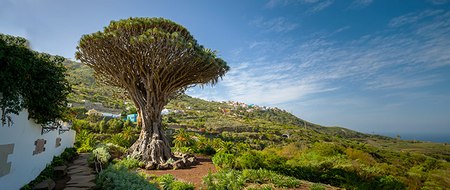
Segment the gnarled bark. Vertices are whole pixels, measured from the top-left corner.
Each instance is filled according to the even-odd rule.
[[[142,120],[142,127],[140,135],[137,141],[130,147],[129,151],[129,155],[140,160],[145,162],[146,164],[150,162],[160,165],[165,164],[169,159],[174,157],[173,156],[170,148],[170,144],[165,135],[162,129],[161,118],[161,111],[162,105],[157,105],[155,106],[146,106],[146,108],[151,110],[146,110],[142,108],[139,108],[139,114]],[[156,107],[156,110],[152,109]]]

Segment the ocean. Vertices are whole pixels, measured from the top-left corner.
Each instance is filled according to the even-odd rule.
[[[415,134],[397,133],[380,133],[380,135],[382,135],[391,137],[396,138],[398,134],[402,140],[414,140],[425,141],[441,143],[450,143],[450,134]]]

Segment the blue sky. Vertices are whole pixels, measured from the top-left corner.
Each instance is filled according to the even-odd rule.
[[[131,17],[165,17],[185,26],[202,45],[218,51],[220,56],[231,66],[231,70],[217,86],[190,89],[187,94],[210,100],[230,100],[282,108],[308,121],[328,126],[340,126],[369,133],[428,134],[443,134],[450,138],[450,2],[445,0],[304,0],[188,1],[133,1],[85,0],[71,1],[49,0],[1,0],[0,5],[0,33],[22,36],[30,40],[33,49],[72,58],[81,35],[96,32],[113,20]]]

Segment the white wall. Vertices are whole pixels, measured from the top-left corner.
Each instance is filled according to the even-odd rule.
[[[72,147],[75,140],[75,131],[72,130],[59,134],[58,130],[54,130],[42,135],[41,134],[41,126],[35,123],[32,119],[28,120],[28,112],[24,109],[19,115],[11,114],[12,120],[14,124],[8,127],[7,124],[2,127],[0,123],[0,145],[10,144],[14,144],[13,153],[8,156],[7,162],[11,162],[11,168],[9,174],[0,177],[0,190],[12,190],[19,189],[24,185],[28,183],[37,177],[41,171],[45,168],[47,164],[51,163],[53,156],[57,156],[61,154],[66,147]],[[37,139],[44,139],[47,141],[45,145],[45,151],[38,154],[33,155],[36,146],[34,144]],[[57,137],[61,137],[61,146],[55,147]]]

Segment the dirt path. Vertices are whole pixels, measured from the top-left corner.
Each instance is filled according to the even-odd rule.
[[[202,181],[203,176],[207,175],[210,170],[212,173],[216,172],[216,169],[212,162],[210,158],[207,158],[197,157],[197,159],[200,163],[198,165],[194,166],[189,169],[166,170],[145,170],[145,173],[150,174],[154,174],[158,176],[165,174],[172,174],[176,179],[184,181],[193,183],[198,190],[201,187]]]

